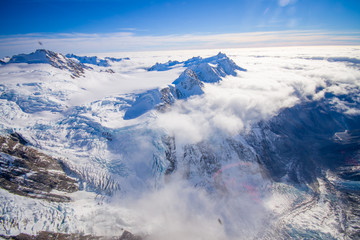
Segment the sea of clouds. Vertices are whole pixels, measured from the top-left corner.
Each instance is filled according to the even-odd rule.
[[[278,114],[280,110],[291,107],[304,101],[314,101],[324,99],[327,92],[336,95],[350,94],[355,95],[359,92],[360,80],[359,49],[329,47],[292,48],[253,50],[231,50],[225,51],[240,67],[247,68],[247,72],[238,72],[238,76],[228,76],[218,83],[214,84],[205,84],[205,94],[193,97],[185,101],[178,101],[166,114],[160,114],[157,120],[158,126],[166,129],[172,134],[176,136],[177,142],[185,144],[199,142],[215,135],[235,136],[243,130],[250,128],[252,124],[262,120],[267,120]],[[336,97],[332,100],[335,108],[348,114],[358,114],[360,109],[354,108]]]

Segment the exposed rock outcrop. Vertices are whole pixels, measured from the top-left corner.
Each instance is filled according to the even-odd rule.
[[[15,133],[7,137],[0,136],[0,187],[7,190],[12,193],[32,198],[43,199],[51,201],[64,202],[72,200],[68,197],[57,193],[52,193],[52,190],[56,190],[61,192],[68,193],[74,192],[78,190],[77,180],[66,175],[58,161],[55,159],[38,151],[31,147],[25,146],[26,141],[20,134]]]

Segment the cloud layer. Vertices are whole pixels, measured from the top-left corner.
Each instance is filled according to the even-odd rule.
[[[337,32],[317,31],[281,31],[219,34],[201,34],[167,35],[158,36],[150,35],[137,35],[129,31],[127,32],[122,32],[102,34],[84,34],[80,33],[48,34],[41,33],[7,36],[0,36],[0,57],[33,51],[38,48],[44,48],[64,53],[73,53],[80,54],[92,52],[118,52],[160,50],[189,49],[233,48],[240,47],[259,47],[282,46],[328,45],[355,45],[360,43],[360,33]],[[43,43],[40,46],[39,42]]]
[[[300,52],[301,50],[294,48],[288,48],[274,56],[270,49],[266,51],[256,50],[251,53],[244,50],[229,50],[228,56],[233,54],[238,65],[247,68],[248,72],[239,72],[237,77],[229,76],[218,84],[205,84],[205,94],[193,97],[185,101],[178,101],[168,113],[158,115],[157,125],[168,130],[182,144],[192,144],[218,135],[233,136],[244,130],[249,129],[252,124],[262,120],[266,120],[276,115],[281,109],[293,106],[301,101],[316,100],[324,97],[325,93],[342,94],[355,94],[359,85],[360,74],[356,64],[356,55],[352,58],[335,58],[341,60],[335,62],[331,56],[319,58],[310,51],[316,48],[309,48],[310,52]],[[343,112],[356,113],[355,109],[338,99],[334,98],[334,107]],[[335,48],[330,54],[345,54],[339,56],[345,56],[350,53],[338,53]],[[320,48],[319,55],[323,49],[330,52],[324,48]],[[257,51],[262,54],[257,56]]]

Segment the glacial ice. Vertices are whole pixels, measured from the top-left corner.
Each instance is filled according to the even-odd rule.
[[[43,230],[58,232],[92,234],[98,236],[120,236],[124,229],[145,236],[175,236],[182,233],[189,237],[204,236],[215,239],[219,238],[238,239],[240,234],[245,239],[285,239],[289,236],[304,238],[310,237],[344,239],[358,236],[358,201],[356,185],[358,173],[358,142],[356,132],[359,128],[358,69],[352,65],[345,65],[337,61],[315,61],[310,58],[319,53],[297,54],[298,49],[280,56],[274,54],[272,49],[257,52],[253,49],[247,53],[242,50],[229,51],[235,57],[231,61],[224,53],[208,58],[197,57],[184,61],[174,61],[154,65],[148,72],[131,65],[134,61],[142,62],[142,58],[127,61],[128,69],[119,69],[125,65],[119,65],[114,76],[88,69],[81,78],[71,79],[71,73],[47,64],[5,64],[0,67],[0,118],[1,136],[18,131],[33,147],[58,159],[69,175],[78,179],[81,191],[66,195],[74,200],[68,203],[56,203],[22,197],[0,189],[1,207],[0,233],[7,236],[22,233],[35,234]],[[177,133],[194,126],[203,136],[199,142],[180,142]],[[96,95],[90,82],[98,78],[99,82],[108,84],[117,91],[106,91],[107,96]],[[157,72],[170,76],[166,84],[162,81],[155,87],[142,78]],[[251,121],[243,128],[235,128],[231,134],[220,129],[218,125],[233,126],[231,121]],[[121,79],[126,77],[139,85],[138,91],[128,90]],[[156,121],[165,114],[170,114],[170,129]],[[73,100],[75,96],[81,98],[87,94],[93,95],[92,101]],[[29,61],[40,61],[42,52],[29,56]],[[175,118],[186,114],[191,115],[190,121],[182,122]],[[330,57],[334,59],[343,55],[328,48]],[[168,232],[164,232],[164,225],[172,223]],[[268,56],[264,58],[251,57],[255,54]],[[246,67],[244,72],[236,63]],[[347,130],[350,136],[340,135]],[[351,59],[359,59],[355,52]],[[290,97],[297,100],[286,102]]]

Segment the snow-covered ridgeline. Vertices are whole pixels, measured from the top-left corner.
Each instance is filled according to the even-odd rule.
[[[128,58],[122,58],[106,57],[103,59],[99,58],[96,56],[90,56],[92,57],[84,56],[79,56],[72,54],[66,54],[66,57],[69,58],[75,59],[79,62],[83,64],[87,64],[99,66],[104,67],[110,67],[112,62],[118,62],[126,60],[131,60]]]
[[[74,77],[79,77],[83,75],[84,71],[87,67],[81,63],[72,60],[59,53],[57,53],[47,50],[43,49],[39,49],[32,53],[28,54],[22,54],[16,55],[10,58],[5,64],[17,63],[38,64],[43,64],[41,63],[49,64],[54,67],[61,69],[65,69],[71,72]]]
[[[224,77],[229,75],[236,76],[236,71],[246,71],[246,70],[238,66],[223,53],[219,53],[218,55],[204,59],[200,57],[195,57],[183,62],[174,62],[170,61],[164,64],[156,63],[155,65],[148,69],[148,71],[165,71],[177,65],[181,65],[188,68],[174,81],[167,88],[150,90],[137,96],[136,101],[132,106],[125,114],[124,119],[133,119],[155,108],[163,110],[168,106],[174,103],[176,99],[186,99],[190,97],[203,94],[204,83],[217,83]]]

